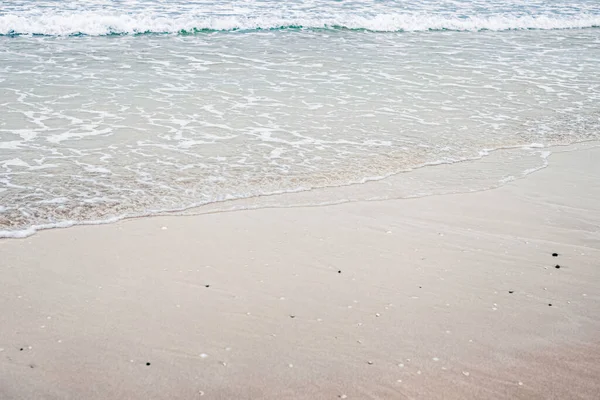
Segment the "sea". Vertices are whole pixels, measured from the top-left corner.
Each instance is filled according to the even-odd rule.
[[[374,182],[387,183],[381,194],[372,191],[349,198],[344,190],[329,192],[326,203],[377,198],[398,198],[482,190],[502,185],[545,167],[553,147],[600,140],[600,2],[596,0],[221,0],[175,1],[157,0],[1,0],[0,5],[0,238],[26,237],[42,229],[109,222],[155,214],[197,212],[204,207],[226,210],[245,198],[257,207],[267,198],[271,206],[311,205],[310,193],[335,188],[359,188]]]

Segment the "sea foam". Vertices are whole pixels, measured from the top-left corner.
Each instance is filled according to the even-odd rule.
[[[420,13],[390,13],[367,16],[348,13],[335,16],[306,17],[254,16],[216,16],[194,15],[167,16],[154,13],[127,14],[105,13],[97,11],[83,11],[79,12],[54,12],[0,15],[0,35],[36,35],[59,36],[87,35],[92,36],[150,34],[187,34],[205,31],[237,31],[311,29],[339,29],[362,30],[377,32],[407,32],[449,30],[454,31],[482,31],[576,29],[600,27],[600,15],[583,13],[574,15],[514,15],[472,16],[462,17]]]

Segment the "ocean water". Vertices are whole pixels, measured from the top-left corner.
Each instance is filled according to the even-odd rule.
[[[600,4],[597,0],[533,1],[526,0],[258,1],[52,1],[6,0],[0,3],[0,237],[24,237],[44,228],[113,221],[123,218],[218,204],[230,200],[309,191],[325,187],[344,187],[406,174],[418,167],[474,161],[466,176],[438,175],[456,192],[494,186],[546,166],[547,147],[600,140]],[[432,192],[420,185],[390,197],[412,196]]]

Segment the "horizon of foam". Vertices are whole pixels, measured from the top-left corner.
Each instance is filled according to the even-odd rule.
[[[21,15],[11,14],[0,15],[0,35],[5,36],[36,35],[51,36],[94,36],[156,34],[192,34],[202,32],[218,32],[303,29],[311,30],[359,30],[377,32],[461,31],[551,30],[596,28],[600,27],[600,15],[582,13],[575,15],[504,15],[460,17],[431,14],[379,14],[371,16],[361,16],[350,14],[326,18],[286,18],[265,16],[249,17],[232,16],[228,17],[192,16],[181,16],[170,18],[156,14],[113,14],[92,12],[39,13]]]

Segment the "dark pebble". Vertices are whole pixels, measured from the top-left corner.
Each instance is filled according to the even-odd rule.
[[[554,257],[558,257],[558,253],[552,253],[553,258]]]
[[[290,318],[295,318],[295,315],[290,315]]]
[[[209,285],[205,285],[206,288],[209,288],[211,286]]]
[[[150,366],[151,364],[152,363],[148,362],[147,361],[146,366]]]
[[[20,351],[23,351],[24,349],[25,348],[20,348]]]
[[[341,270],[338,270],[338,274],[341,274]]]
[[[507,291],[511,294],[515,292],[511,290]]]
[[[556,269],[560,269],[561,268],[560,265],[557,264],[555,267]]]
[[[29,366],[31,369],[35,368],[35,365],[31,364],[29,364]]]
[[[552,306],[551,302],[550,304],[549,302],[548,306]]]
[[[422,286],[419,286],[419,288],[422,288]]]

